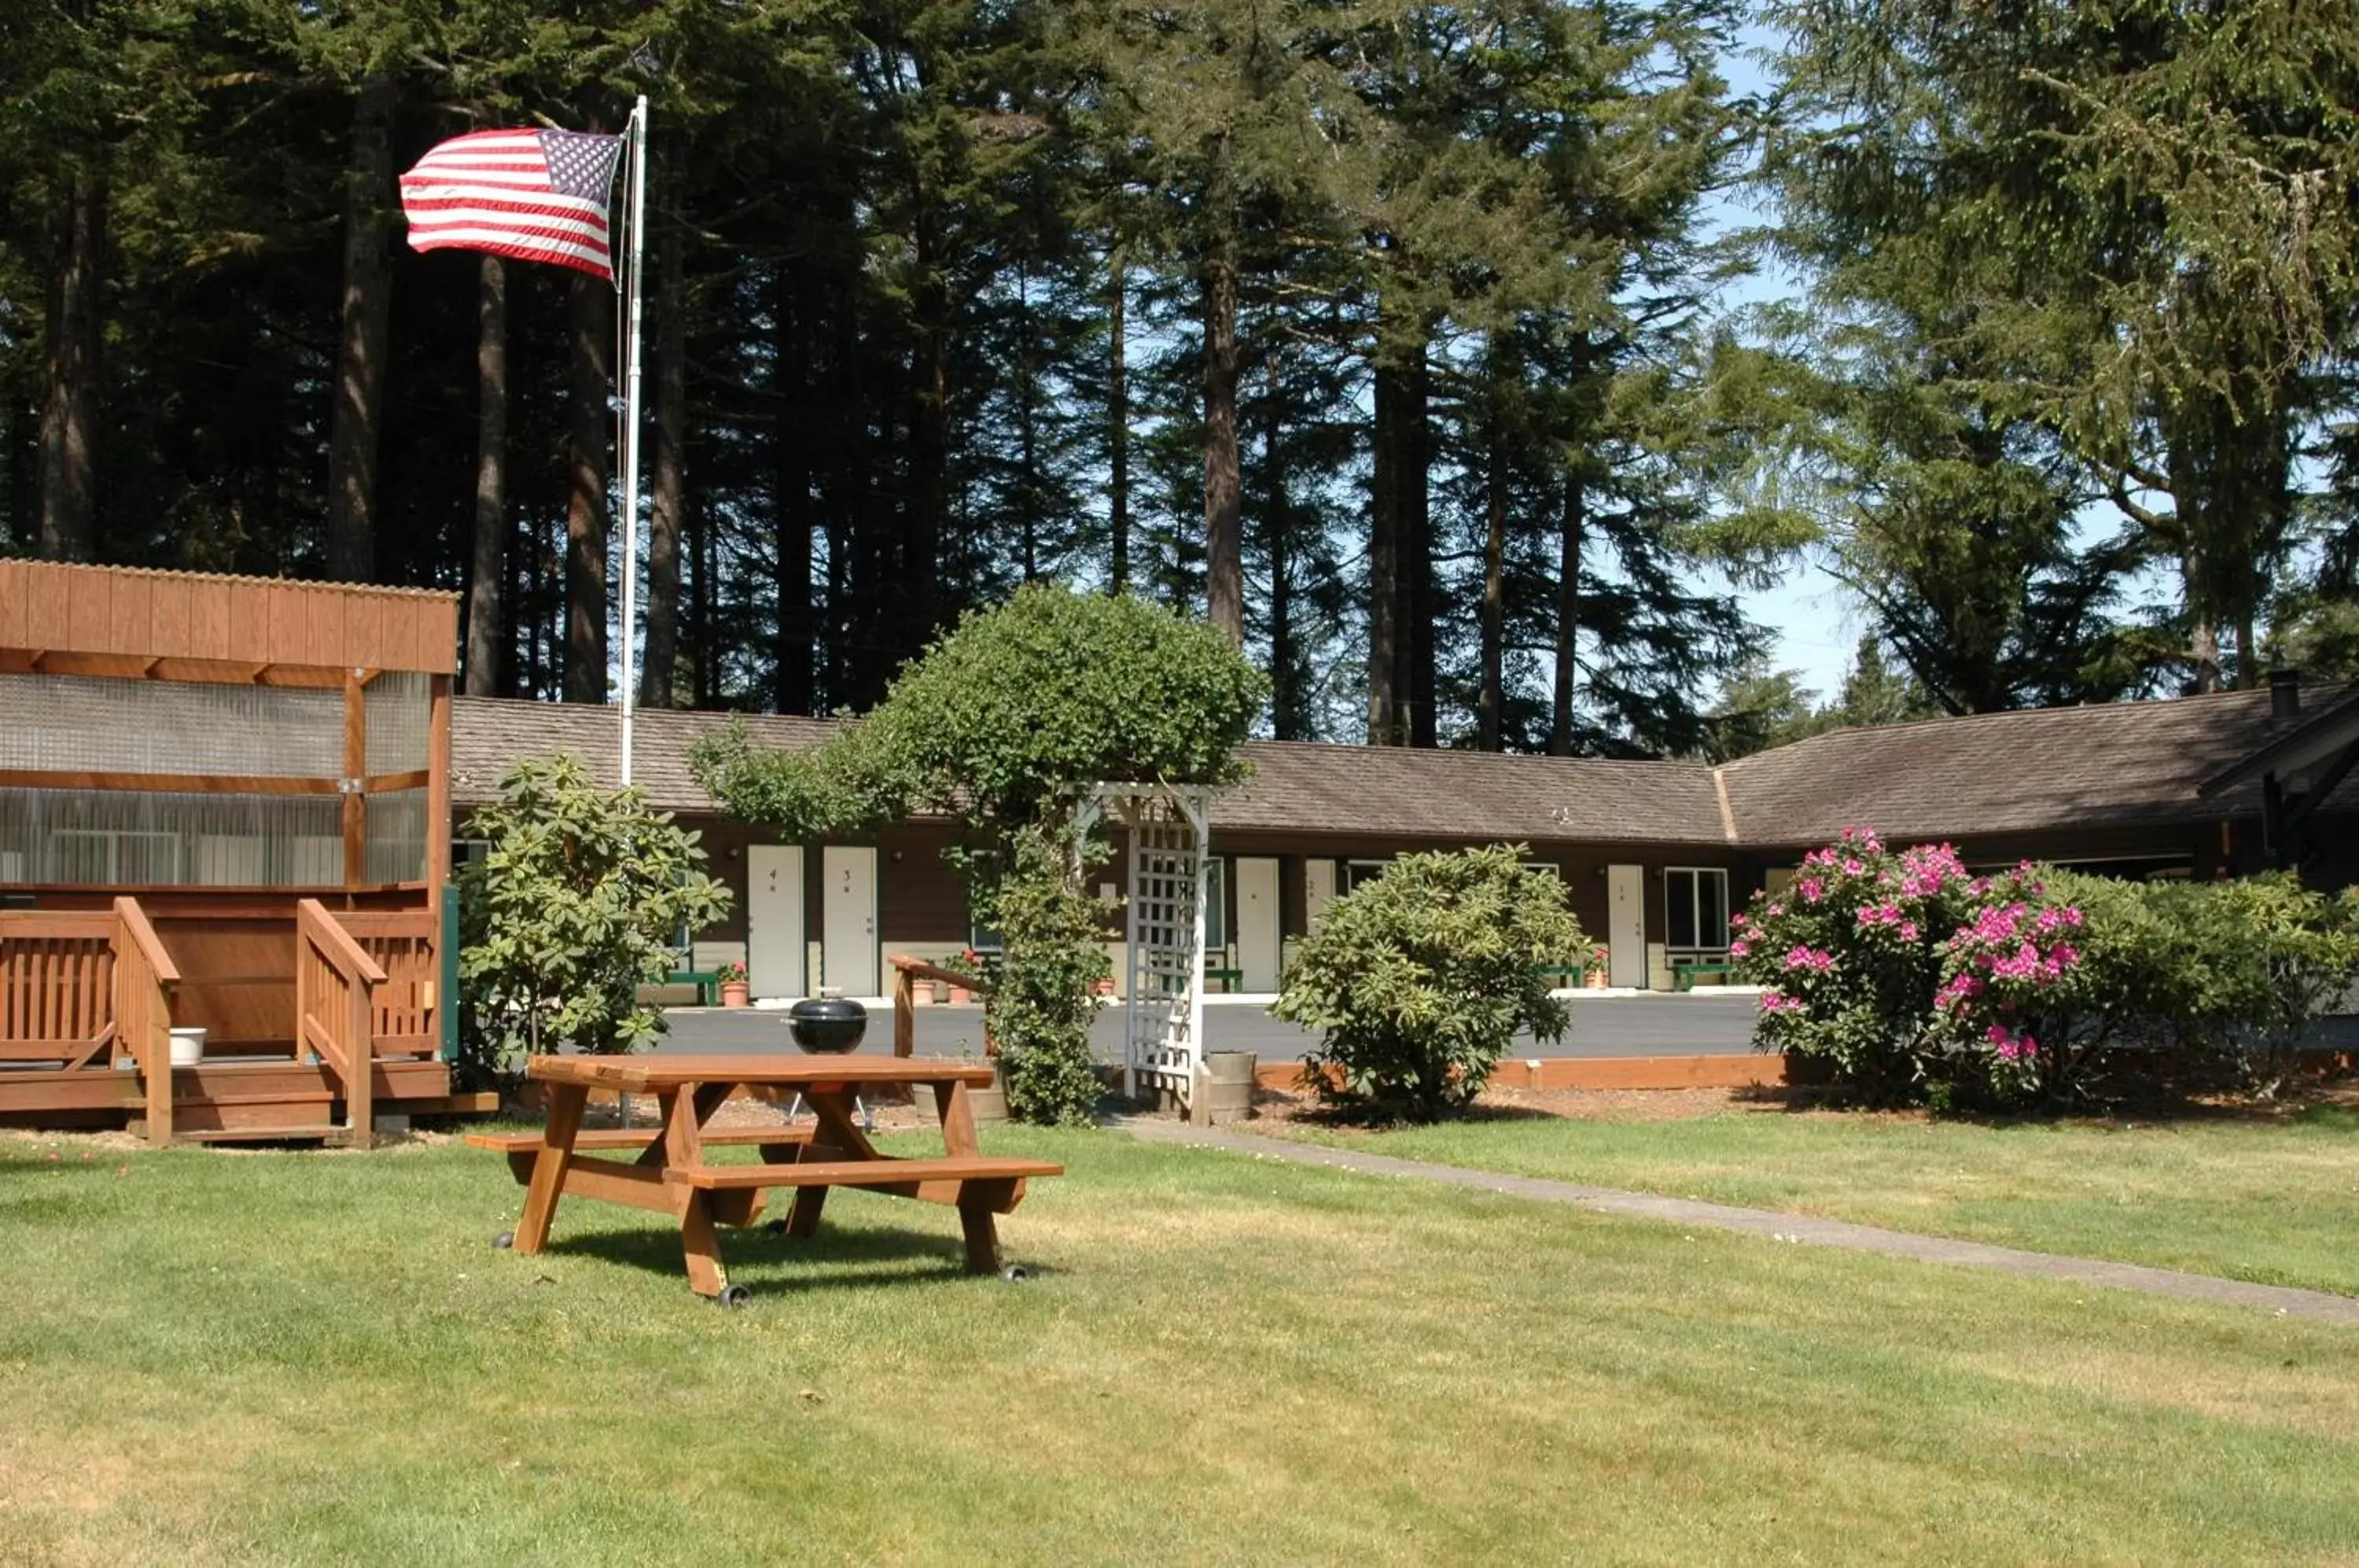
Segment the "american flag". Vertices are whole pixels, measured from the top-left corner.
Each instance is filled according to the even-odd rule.
[[[412,249],[466,248],[572,267],[613,280],[608,220],[608,192],[622,141],[620,136],[551,130],[492,130],[461,136],[436,145],[399,181]]]

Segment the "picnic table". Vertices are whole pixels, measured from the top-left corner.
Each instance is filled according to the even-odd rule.
[[[473,1134],[468,1142],[505,1152],[527,1197],[510,1245],[522,1255],[545,1247],[560,1197],[569,1194],[674,1214],[680,1228],[689,1284],[699,1294],[735,1307],[747,1300],[745,1288],[727,1283],[715,1226],[751,1225],[759,1219],[767,1189],[795,1190],[790,1215],[772,1226],[796,1237],[813,1235],[830,1188],[854,1187],[954,1206],[962,1216],[967,1268],[976,1272],[1000,1271],[995,1216],[1015,1209],[1030,1177],[1061,1175],[1062,1166],[1038,1160],[984,1157],[977,1146],[968,1089],[992,1081],[991,1062],[953,1059],[687,1054],[647,1057],[542,1056],[527,1062],[527,1076],[549,1086],[549,1118],[541,1134]],[[929,1085],[940,1117],[944,1153],[938,1157],[901,1157],[878,1151],[859,1125],[854,1097],[862,1089]],[[712,1130],[704,1125],[738,1088],[798,1093],[816,1124]],[[654,1096],[661,1109],[659,1129],[582,1129],[581,1121],[592,1089]],[[760,1162],[711,1163],[708,1147],[751,1143]],[[587,1150],[636,1150],[636,1160],[607,1158]]]

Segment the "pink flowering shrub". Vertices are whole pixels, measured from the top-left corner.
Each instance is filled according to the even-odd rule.
[[[1973,877],[1949,844],[1890,850],[1871,829],[1851,829],[1833,845],[1809,853],[1792,883],[1778,895],[1761,894],[1737,924],[1732,953],[1748,980],[1764,985],[1756,1044],[1824,1062],[1839,1081],[1872,1103],[1889,1104],[1928,1097],[2016,1100],[2038,1094],[2045,1083],[2040,1029],[2047,990],[2063,984],[2079,962],[2071,937],[2083,920],[2079,909],[2050,905],[2027,870],[1997,879]]]
[[[1872,832],[1857,828],[1809,856],[1785,890],[1757,896],[1737,926],[1731,950],[1745,978],[1763,986],[1756,1044],[1825,1063],[1839,1083],[1869,1102],[2006,1105],[2088,1095],[2104,1074],[2157,1075],[2199,1065],[2228,1063],[2248,1086],[2267,1087],[2282,1075],[2302,1030],[2359,979],[2359,893],[2329,899],[2280,875],[2211,884],[2128,882],[2029,866],[1985,877],[1970,873],[1948,845],[1888,850]]]

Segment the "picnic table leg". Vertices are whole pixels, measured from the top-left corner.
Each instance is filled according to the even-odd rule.
[[[691,1289],[701,1297],[719,1297],[727,1285],[708,1193],[695,1189],[682,1188],[677,1201],[687,1273]]]
[[[675,1206],[680,1225],[686,1270],[691,1289],[701,1297],[718,1298],[728,1286],[719,1247],[711,1194],[696,1188],[675,1188]],[[733,1084],[706,1083],[689,1094],[675,1094],[667,1100],[664,1134],[649,1150],[661,1149],[660,1161],[667,1166],[689,1166],[701,1163],[701,1125],[725,1100]]]
[[[962,1190],[959,1209],[964,1236],[966,1267],[970,1273],[996,1274],[1001,1269],[993,1205],[995,1198],[976,1192],[976,1188],[998,1188],[1006,1184],[997,1182],[968,1182]]]
[[[1012,1181],[968,1181],[961,1187],[958,1205],[964,1237],[966,1268],[972,1273],[996,1274],[1002,1268],[995,1230],[995,1210],[1006,1206],[1013,1189]],[[956,1157],[980,1154],[967,1084],[955,1081],[933,1085],[946,1154]]]
[[[816,1233],[828,1191],[825,1187],[807,1186],[797,1189],[786,1227],[786,1234],[796,1238],[808,1238]]]
[[[549,1110],[541,1149],[537,1153],[523,1214],[513,1236],[512,1248],[519,1254],[535,1255],[545,1246],[586,1104],[587,1086],[560,1083],[549,1086]]]

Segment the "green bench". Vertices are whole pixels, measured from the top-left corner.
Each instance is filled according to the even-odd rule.
[[[718,1006],[721,977],[718,972],[683,970],[668,973],[663,983],[668,985],[694,985],[698,993],[698,1006],[710,1007]]]
[[[1241,967],[1208,967],[1203,971],[1207,982],[1218,982],[1223,994],[1234,994],[1242,990],[1243,972]]]
[[[1672,966],[1674,992],[1688,992],[1693,989],[1698,976],[1709,975],[1720,976],[1723,984],[1736,972],[1737,966],[1733,961],[1678,963]]]

